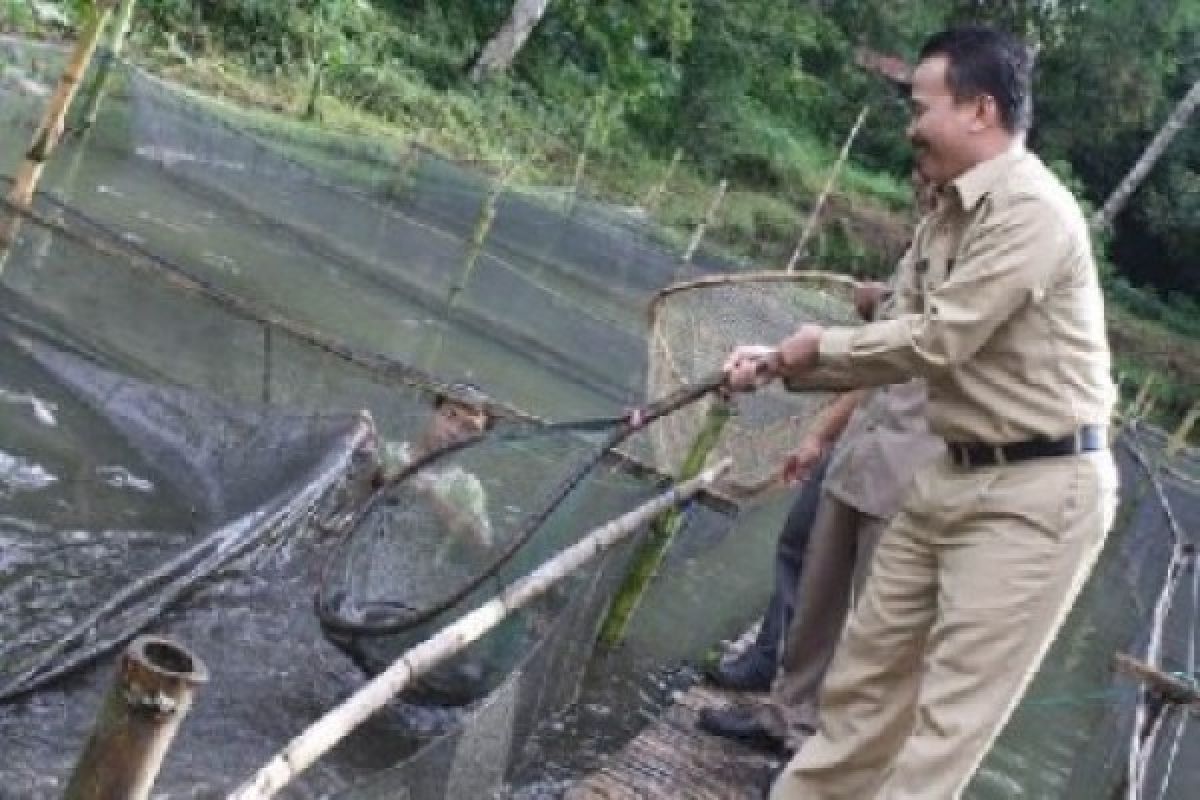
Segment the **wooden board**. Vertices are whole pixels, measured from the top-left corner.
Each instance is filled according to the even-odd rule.
[[[719,707],[747,699],[737,693],[721,691],[708,686],[696,686],[681,695],[659,720],[645,730],[600,768],[567,791],[564,800],[641,800],[645,798],[677,798],[691,800],[748,800],[760,798],[767,779],[777,762],[773,757],[726,739],[709,735],[695,728],[697,714],[702,708]],[[737,644],[747,642],[744,636]]]

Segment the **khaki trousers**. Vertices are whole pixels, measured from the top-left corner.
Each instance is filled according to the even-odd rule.
[[[829,492],[822,492],[810,536],[796,592],[796,610],[784,640],[779,672],[772,685],[771,697],[760,711],[760,722],[797,751],[817,724],[817,695],[844,627],[849,608],[862,589],[873,553],[888,521],[858,511]]]
[[[786,767],[772,791],[771,800],[934,800],[958,798],[1031,679],[1095,560],[1114,515],[1117,475],[1109,452],[1037,460],[1006,466],[963,469],[943,459],[918,472],[905,505],[883,537],[873,561],[871,577],[853,610],[821,692],[818,731]]]

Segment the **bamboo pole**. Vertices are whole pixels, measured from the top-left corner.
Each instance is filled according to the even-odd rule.
[[[1200,403],[1189,410],[1178,427],[1171,436],[1166,447],[1166,458],[1173,458],[1187,445],[1188,439],[1196,423],[1200,418]]]
[[[94,125],[107,90],[113,68],[123,51],[136,6],[136,0],[122,0],[115,17],[108,41],[103,49],[100,61],[93,79],[84,91],[77,128],[78,132],[85,132]]]
[[[1131,418],[1144,417],[1153,404],[1153,387],[1157,380],[1157,375],[1154,373],[1148,373],[1128,409],[1127,416]]]
[[[114,683],[103,704],[94,729],[64,794],[65,800],[144,800],[148,796],[168,748],[190,707],[195,689],[208,681],[208,672],[203,663],[182,646],[169,639],[152,636],[143,636],[134,640],[122,655]]]
[[[447,321],[458,305],[463,294],[468,287],[496,216],[499,202],[505,191],[522,166],[521,161],[513,161],[496,179],[483,202],[460,272],[447,289],[445,307],[445,313]],[[437,363],[441,356],[445,338],[445,323],[438,326],[424,363],[426,369],[432,372],[437,372]]]
[[[864,105],[845,140],[834,165],[807,221],[795,248],[786,266],[786,271],[791,272],[795,270],[807,247],[809,241],[816,230],[823,209],[848,158],[851,148],[869,113],[870,105]]]
[[[81,33],[58,85],[48,104],[42,121],[37,130],[24,160],[17,170],[7,201],[18,209],[27,211],[31,206],[37,185],[48,161],[62,136],[65,118],[93,56],[101,33],[112,11],[115,0],[103,0],[96,3],[89,20]],[[20,228],[21,216],[10,212],[0,213],[0,273]]]
[[[505,589],[500,594],[403,654],[386,670],[295,738],[265,766],[228,796],[230,800],[264,800],[273,796],[418,677],[436,665],[462,651],[512,613],[538,598],[564,578],[629,536],[667,509],[686,501],[713,483],[731,464],[726,460],[593,531]]]
[[[1151,141],[1134,166],[1108,198],[1101,209],[1095,213],[1091,221],[1092,227],[1098,230],[1107,230],[1133,194],[1141,184],[1178,133],[1186,127],[1188,120],[1200,103],[1200,80],[1198,80],[1176,106],[1162,127]]]
[[[1114,658],[1115,670],[1135,678],[1148,685],[1161,695],[1168,702],[1181,705],[1200,707],[1200,689],[1194,681],[1188,681],[1177,676],[1166,673],[1124,653],[1117,653]]]
[[[683,256],[683,263],[690,263],[702,240],[708,227],[715,221],[718,210],[724,198],[729,183],[723,178],[718,185],[704,218],[698,224],[688,245]]]
[[[674,537],[683,526],[684,516],[678,508],[671,508],[655,520],[647,537],[635,553],[620,587],[617,591],[601,629],[599,640],[606,647],[615,647],[625,638],[629,623],[649,588]],[[706,415],[703,427],[693,441],[678,476],[679,480],[689,480],[699,473],[718,442],[725,427],[732,415],[732,410],[728,401],[718,400]]]
[[[660,181],[652,186],[647,192],[642,202],[643,209],[647,215],[652,214],[657,207],[659,201],[664,193],[680,162],[683,154],[682,148],[676,148],[668,165]]]

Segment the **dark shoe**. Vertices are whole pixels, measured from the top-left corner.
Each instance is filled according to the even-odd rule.
[[[764,800],[769,800],[770,794],[774,784],[785,768],[788,763],[787,759],[775,762],[769,762],[754,776],[753,785],[756,792],[755,796]]]
[[[717,687],[736,691],[765,692],[770,689],[775,670],[774,662],[765,658],[755,650],[752,649],[733,659],[719,663],[706,670],[705,675],[709,682]]]
[[[776,755],[785,756],[791,755],[786,741],[776,736],[762,725],[753,709],[736,706],[724,709],[704,709],[699,712],[696,726],[701,730],[714,735],[734,740],[751,748]]]

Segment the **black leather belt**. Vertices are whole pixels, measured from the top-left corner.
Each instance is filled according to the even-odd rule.
[[[956,465],[966,468],[1008,464],[1048,457],[1064,456],[1107,449],[1106,427],[1098,425],[1084,425],[1072,434],[1059,438],[1038,438],[1001,445],[946,442],[951,459]]]

